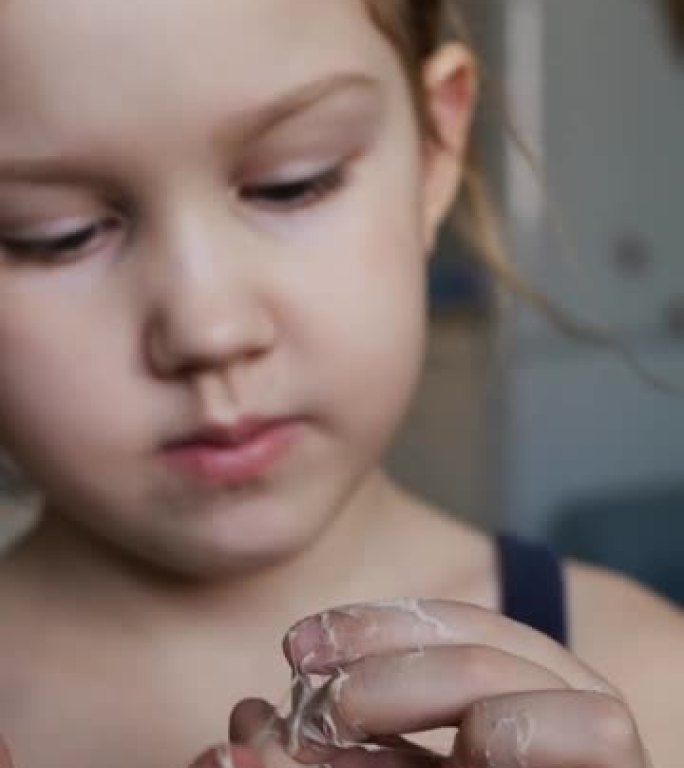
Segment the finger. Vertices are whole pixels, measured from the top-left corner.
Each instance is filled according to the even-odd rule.
[[[289,736],[285,721],[279,717],[274,707],[260,699],[247,699],[239,703],[231,714],[229,731],[233,761],[237,768],[296,768],[298,765],[286,751]]]
[[[219,745],[208,750],[193,762],[191,768],[233,768],[228,752],[227,745]],[[0,768],[2,768],[1,763]]]
[[[604,679],[568,653],[563,647],[542,633],[498,614],[473,605],[441,600],[407,600],[339,607],[308,618],[297,624],[288,632],[283,642],[283,650],[293,667],[303,671],[323,674],[364,657],[444,645],[481,645],[494,647],[513,655],[543,664],[575,688],[611,693],[617,693]]]
[[[343,749],[335,745],[305,744],[291,740],[287,722],[277,718],[274,708],[260,700],[246,700],[237,705],[231,718],[231,751],[235,768],[259,768],[266,766],[331,764],[338,768],[440,768],[445,758],[398,736],[394,736],[379,740],[373,747],[381,747],[370,752],[367,747],[349,745]],[[245,763],[242,758],[248,754],[252,756]],[[294,742],[294,751],[288,751]]]
[[[423,731],[443,727],[458,726],[468,709],[477,701],[519,691],[568,689],[567,682],[544,667],[496,649],[479,646],[441,646],[427,649],[420,653],[402,653],[366,658],[339,670],[304,705],[304,710],[299,716],[304,741],[341,745],[374,741],[382,736]]]
[[[13,768],[13,764],[11,756],[8,748],[4,740],[0,737],[0,768]]]
[[[414,745],[409,749],[404,745],[400,746],[396,746],[374,751],[368,751],[364,749],[343,750],[331,756],[328,764],[335,768],[444,768],[445,762],[444,757],[420,748]]]
[[[626,706],[615,698],[602,694],[572,691],[553,691],[530,694],[508,695],[475,704],[462,722],[451,764],[454,768],[466,765],[470,768],[518,768],[522,765],[530,768],[646,768],[648,763],[633,719]]]

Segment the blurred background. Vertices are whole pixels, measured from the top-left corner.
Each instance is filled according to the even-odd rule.
[[[517,131],[538,160],[539,171],[532,170],[513,141],[505,137],[496,100],[487,98],[478,128],[514,264],[544,295],[574,318],[612,336],[615,347],[626,346],[641,367],[681,390],[679,396],[667,394],[632,371],[618,352],[567,338],[548,320],[507,295],[498,303],[484,278],[454,239],[445,237],[435,264],[433,351],[421,396],[393,459],[397,473],[455,513],[495,529],[505,529],[550,542],[563,552],[628,572],[684,604],[684,180],[684,0],[473,0],[469,5],[471,22],[491,79],[503,88]]]
[[[507,149],[506,214],[514,236],[516,262],[550,297],[575,315],[610,329],[648,371],[684,390],[684,240],[679,223],[684,209],[684,69],[681,0],[585,0],[534,2],[515,0],[509,7],[504,46],[511,98],[525,105],[519,116],[525,134],[531,136],[563,216],[574,256],[564,260],[564,245],[544,221],[544,213],[517,156]],[[506,331],[503,342],[509,362],[502,380],[505,418],[499,479],[504,520],[526,533],[547,538],[564,551],[629,572],[684,603],[684,398],[663,394],[628,371],[617,355],[566,342],[547,324],[521,311]]]
[[[425,376],[409,417],[390,457],[391,470],[408,485],[454,514],[492,530],[504,529],[548,541],[563,552],[631,573],[684,605],[684,227],[684,0],[466,0],[473,34],[484,57],[488,80],[503,91],[519,134],[538,160],[539,172],[534,172],[502,128],[502,109],[491,88],[476,127],[491,184],[497,195],[512,260],[518,269],[556,305],[581,322],[608,332],[654,375],[682,388],[679,396],[668,395],[636,374],[616,351],[570,339],[519,300],[499,291],[465,246],[446,232],[431,269],[432,335]],[[20,487],[0,486],[0,544],[29,525],[37,499],[23,497]]]

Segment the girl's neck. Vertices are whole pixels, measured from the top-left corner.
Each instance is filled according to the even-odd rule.
[[[366,483],[310,547],[285,562],[248,573],[236,573],[210,579],[183,578],[144,563],[48,509],[36,529],[16,551],[7,564],[42,603],[73,617],[86,617],[89,622],[135,626],[146,632],[159,628],[202,626],[204,632],[213,622],[218,628],[255,625],[255,616],[261,615],[283,626],[307,614],[327,607],[331,604],[357,599],[362,585],[367,585],[374,575],[366,553],[385,549],[392,518],[402,502],[402,494],[384,475],[378,474]]]

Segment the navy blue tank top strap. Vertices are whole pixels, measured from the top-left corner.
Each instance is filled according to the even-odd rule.
[[[563,645],[569,643],[564,575],[561,560],[552,550],[542,544],[526,541],[508,534],[502,534],[497,538],[501,591],[501,612],[507,617],[541,631]]]

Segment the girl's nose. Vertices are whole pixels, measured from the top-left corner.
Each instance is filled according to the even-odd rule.
[[[223,253],[208,257],[204,254],[187,255],[182,258],[166,260],[153,281],[153,300],[149,303],[144,333],[144,344],[148,363],[158,375],[167,377],[222,369],[263,355],[273,346],[276,336],[275,324],[261,280],[255,270]]]

